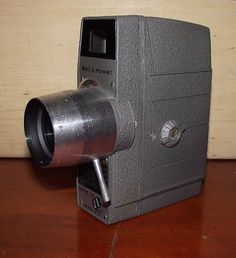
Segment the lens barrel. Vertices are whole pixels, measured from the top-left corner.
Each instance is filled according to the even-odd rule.
[[[24,120],[25,134],[27,144],[33,158],[38,165],[44,167],[48,167],[69,166],[108,156],[116,151],[129,148],[132,143],[134,135],[134,120],[132,110],[129,103],[118,103],[117,101],[109,99],[103,91],[98,87],[86,87],[78,90],[72,90],[60,92],[36,98],[30,100],[26,107]]]

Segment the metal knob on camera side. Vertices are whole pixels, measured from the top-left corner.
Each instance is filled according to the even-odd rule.
[[[42,167],[54,167],[69,166],[92,161],[94,166],[104,203],[109,203],[110,199],[103,175],[99,159],[106,157],[117,151],[129,148],[132,143],[134,136],[134,120],[132,110],[129,103],[119,103],[114,100],[107,98],[106,94],[101,88],[92,86],[74,90],[64,91],[44,96],[30,100],[25,111],[25,132],[27,144],[35,162]]]
[[[174,120],[170,120],[166,122],[164,122],[166,123],[162,126],[160,134],[160,140],[161,144],[168,148],[175,147],[173,146],[177,145],[180,140],[185,129],[180,127]]]

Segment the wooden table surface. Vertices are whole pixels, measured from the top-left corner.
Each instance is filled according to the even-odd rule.
[[[0,159],[0,257],[28,257],[32,258],[39,257],[51,257],[55,258],[66,257],[100,257],[117,257],[121,258],[156,257],[185,257],[189,258],[200,257],[218,258],[227,257],[236,257],[236,161],[208,161],[206,180],[201,195],[196,197],[142,216],[123,222],[109,226],[104,225],[80,209],[76,205],[75,181],[76,169],[72,168],[42,170],[34,166],[30,160],[24,159]]]

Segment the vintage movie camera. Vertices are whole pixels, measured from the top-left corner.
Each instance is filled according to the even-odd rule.
[[[26,140],[34,161],[41,167],[53,167],[68,166],[80,164],[77,183],[78,206],[106,224],[110,224],[140,215],[199,194],[205,173],[208,133],[211,80],[211,57],[210,34],[208,27],[175,20],[138,16],[113,16],[111,17],[92,17],[82,18],[78,67],[78,88],[44,96],[30,100],[26,108],[24,122]]]

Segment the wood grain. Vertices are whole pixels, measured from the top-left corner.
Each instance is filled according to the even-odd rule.
[[[219,1],[209,0],[178,1],[154,0],[145,1],[141,0],[128,0],[124,1],[106,0],[97,1],[83,0],[35,1],[37,0],[8,1],[0,0],[0,85],[1,89],[0,96],[0,156],[9,157],[19,157],[28,155],[24,141],[23,126],[23,110],[28,100],[33,97],[57,91],[76,87],[76,76],[77,52],[81,17],[99,15],[136,14],[155,16],[184,20],[205,25],[211,28],[212,43],[213,79],[208,157],[215,158],[236,158],[236,138],[233,134],[236,130],[236,107],[235,103],[236,95],[236,1],[223,0]]]
[[[236,184],[236,161],[209,161],[207,167],[207,177],[201,195],[145,215],[120,223],[108,226],[103,224],[77,207],[76,202],[75,184],[76,168],[55,169],[38,169],[28,159],[1,159],[0,164],[0,257],[34,258],[43,257],[61,258],[86,257],[109,258],[113,257],[122,258],[172,258],[176,257],[187,258],[202,258],[206,257],[223,258],[236,257],[236,208],[235,204]]]

